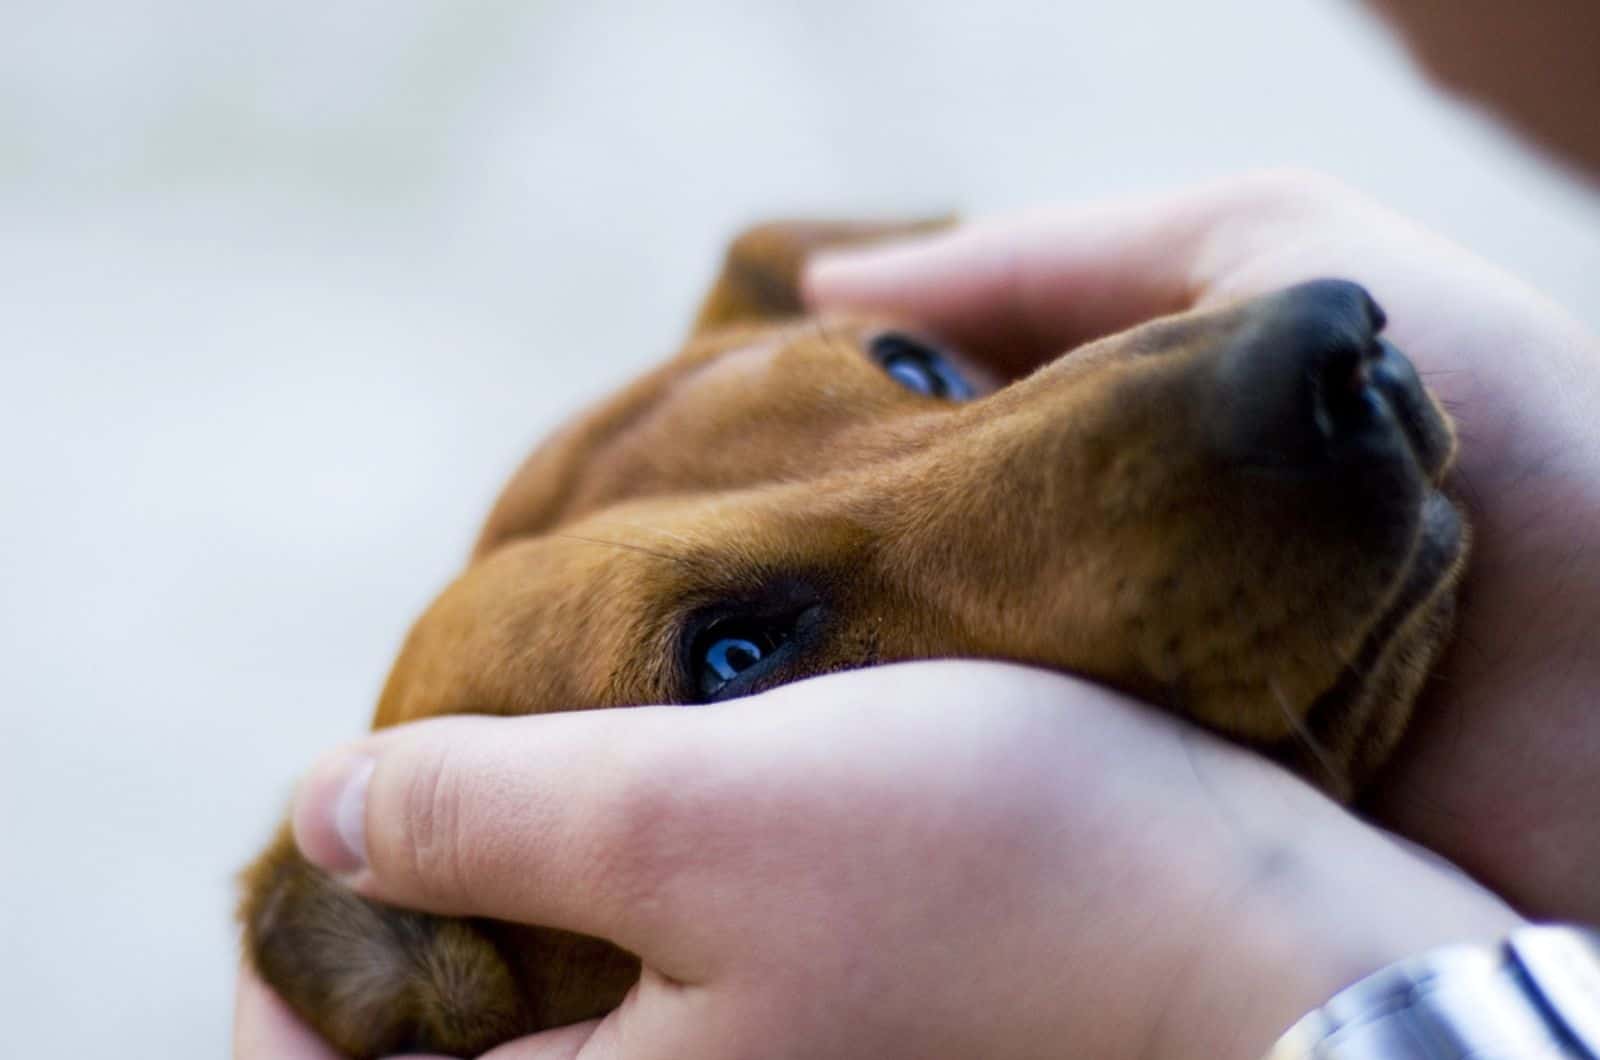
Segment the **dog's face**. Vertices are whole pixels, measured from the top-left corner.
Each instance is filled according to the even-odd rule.
[[[794,279],[807,249],[860,231],[776,225],[738,242],[693,338],[679,356],[545,443],[517,473],[488,522],[472,563],[415,627],[379,706],[380,725],[447,712],[516,713],[728,699],[825,671],[914,658],[968,656],[1009,659],[1087,675],[1161,703],[1244,741],[1280,752],[1329,787],[1345,792],[1388,754],[1446,634],[1467,536],[1458,513],[1438,489],[1454,448],[1448,423],[1403,358],[1377,336],[1382,315],[1358,286],[1328,280],[1229,308],[1166,318],[1071,352],[1006,386],[902,320],[802,315]]]

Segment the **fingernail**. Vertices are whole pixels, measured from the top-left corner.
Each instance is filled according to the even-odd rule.
[[[304,856],[314,864],[332,873],[346,876],[366,867],[365,822],[366,797],[377,760],[370,754],[346,751],[332,756],[316,766],[303,783],[295,801],[293,829],[296,842]]]

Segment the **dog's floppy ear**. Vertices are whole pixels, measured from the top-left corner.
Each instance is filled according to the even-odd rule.
[[[871,222],[776,221],[746,229],[730,245],[715,284],[701,305],[693,330],[696,334],[722,326],[777,320],[805,313],[801,290],[801,273],[810,254],[830,248],[871,243],[932,232],[951,225],[955,218],[948,216],[926,220]]]

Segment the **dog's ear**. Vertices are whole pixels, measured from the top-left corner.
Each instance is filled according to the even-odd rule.
[[[912,221],[864,222],[777,221],[755,226],[741,233],[730,245],[715,283],[702,304],[693,328],[694,334],[729,325],[757,323],[801,315],[805,312],[801,288],[802,273],[808,257],[819,250],[891,240],[937,231],[955,222],[952,215],[938,218]]]

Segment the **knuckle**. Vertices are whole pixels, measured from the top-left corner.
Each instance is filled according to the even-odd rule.
[[[409,762],[401,798],[398,861],[394,868],[405,876],[419,899],[434,906],[458,904],[464,897],[463,886],[470,876],[462,862],[463,787],[462,772],[456,760],[445,746],[426,750]]]

